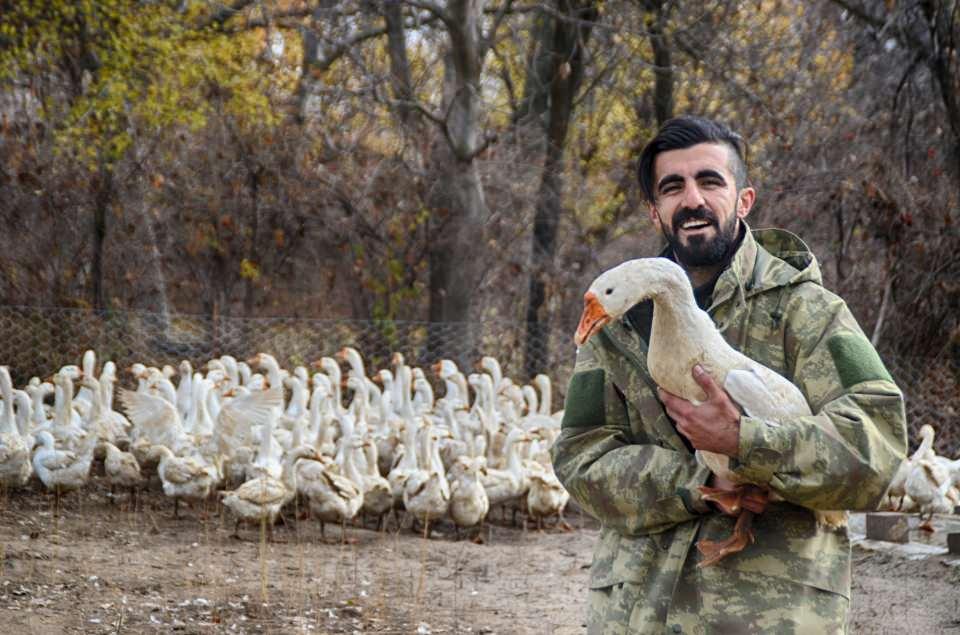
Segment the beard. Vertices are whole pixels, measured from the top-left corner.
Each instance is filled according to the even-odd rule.
[[[721,264],[726,260],[737,241],[738,225],[738,217],[733,213],[726,223],[721,225],[715,214],[704,206],[693,209],[684,207],[673,216],[670,232],[661,224],[663,234],[679,263],[686,267],[707,267]],[[707,221],[717,229],[713,237],[698,235],[688,237],[686,244],[679,238],[680,226],[691,220]]]

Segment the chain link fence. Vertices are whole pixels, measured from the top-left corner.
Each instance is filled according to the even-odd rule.
[[[8,365],[16,385],[25,384],[31,376],[47,377],[65,364],[79,364],[84,350],[94,349],[100,362],[113,359],[120,371],[135,362],[158,366],[189,360],[195,367],[226,353],[243,360],[261,352],[273,354],[284,368],[306,365],[323,356],[332,356],[344,346],[354,346],[362,355],[370,376],[379,368],[390,368],[393,352],[403,353],[407,363],[425,368],[443,358],[453,359],[466,374],[472,371],[483,355],[496,356],[506,376],[524,384],[531,379],[524,371],[526,337],[525,324],[490,320],[474,323],[431,323],[427,322],[292,318],[247,318],[123,311],[99,312],[81,309],[0,306],[0,364]],[[555,385],[554,410],[562,408],[562,393],[572,369],[575,351],[571,332],[555,330],[541,334],[528,348],[534,370],[549,375]],[[129,383],[130,375],[118,371],[121,382]]]
[[[188,359],[195,367],[226,353],[243,360],[261,351],[273,354],[284,367],[291,368],[335,353],[344,346],[353,346],[362,353],[369,376],[377,369],[390,367],[393,352],[404,353],[407,363],[425,367],[442,358],[454,359],[468,373],[484,354],[498,358],[506,375],[521,383],[529,381],[524,364],[525,350],[529,349],[533,362],[530,367],[548,375],[555,382],[553,409],[561,409],[564,390],[572,369],[574,354],[571,332],[556,328],[541,332],[530,342],[523,322],[491,321],[472,323],[435,323],[402,321],[332,320],[297,318],[244,318],[123,311],[99,312],[77,309],[0,306],[0,364],[9,366],[16,385],[22,385],[32,376],[47,377],[65,364],[79,362],[85,349],[96,350],[99,361],[111,359],[122,369],[135,362],[160,366]],[[960,362],[946,353],[934,358],[887,354],[881,356],[905,395],[912,447],[916,446],[919,427],[930,423],[937,432],[936,451],[951,458],[960,453]],[[129,381],[129,375],[121,372],[121,381]]]

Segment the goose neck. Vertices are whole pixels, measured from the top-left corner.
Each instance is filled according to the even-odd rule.
[[[347,444],[344,449],[343,458],[343,464],[344,472],[349,479],[355,483],[360,484],[364,481],[363,480],[355,461],[354,453],[355,453],[357,449],[352,440],[348,440]]]

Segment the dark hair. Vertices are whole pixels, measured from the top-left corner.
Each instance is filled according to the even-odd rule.
[[[702,143],[719,143],[726,144],[734,151],[729,166],[734,177],[738,191],[747,185],[747,178],[744,154],[744,143],[742,137],[723,124],[705,118],[689,115],[685,115],[670,119],[662,125],[656,135],[642,150],[638,164],[638,178],[641,189],[646,199],[651,203],[655,203],[654,180],[654,165],[656,156],[665,151],[683,149]]]

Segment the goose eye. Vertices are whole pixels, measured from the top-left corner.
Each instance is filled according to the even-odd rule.
[[[607,288],[605,292],[606,295],[609,295],[613,293],[613,289],[611,288]]]

